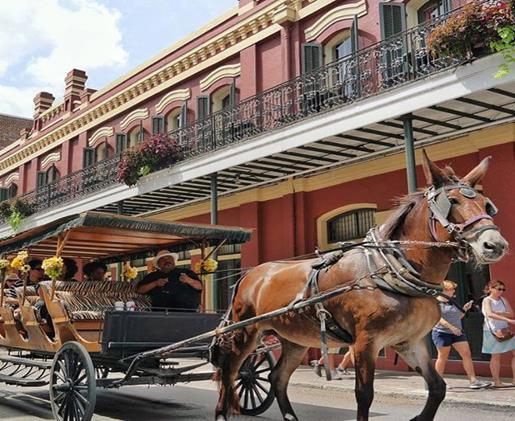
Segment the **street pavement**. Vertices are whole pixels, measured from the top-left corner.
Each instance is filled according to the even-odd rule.
[[[113,391],[99,390],[94,421],[118,420],[129,421],[192,420],[212,420],[217,396],[216,385],[211,382],[199,382],[186,385],[163,387],[128,387]],[[352,395],[343,390],[327,389],[299,386],[291,386],[290,395],[300,420],[346,421],[355,419],[355,403]],[[48,400],[48,392],[43,389],[25,389],[2,386],[0,388],[0,419],[5,420],[27,421],[53,419]],[[512,406],[483,407],[476,405],[465,405],[451,402],[444,404],[435,420],[440,421],[452,420],[457,421],[496,421],[513,420],[515,413]],[[409,420],[421,410],[424,402],[399,395],[390,396],[380,393],[376,398],[372,407],[371,420],[390,421]],[[278,407],[275,405],[259,418],[238,416],[235,420],[254,420],[269,421],[282,419]],[[512,401],[515,394],[510,394]]]

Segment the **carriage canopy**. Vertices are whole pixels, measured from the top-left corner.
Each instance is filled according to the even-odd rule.
[[[28,230],[8,238],[0,239],[0,254],[7,255],[23,249],[29,250],[31,256],[44,256],[54,255],[58,245],[62,243],[61,257],[99,259],[107,263],[146,257],[152,254],[158,249],[165,248],[174,251],[181,251],[217,245],[224,241],[231,244],[243,243],[250,239],[251,231],[243,228],[191,223],[168,222],[159,220],[123,216],[90,211],[58,220],[48,224]]]

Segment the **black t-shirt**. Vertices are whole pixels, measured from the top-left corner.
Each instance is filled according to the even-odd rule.
[[[179,280],[179,276],[183,273],[195,280],[199,280],[198,274],[188,269],[180,268],[175,268],[167,274],[158,270],[147,275],[138,283],[138,287],[166,277],[169,281],[164,287],[155,287],[147,293],[151,299],[152,307],[179,309],[197,310],[200,305],[201,299],[201,291],[197,290],[189,285],[184,283]]]

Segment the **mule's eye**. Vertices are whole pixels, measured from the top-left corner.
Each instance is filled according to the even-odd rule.
[[[459,201],[455,198],[451,197],[450,199],[449,197],[449,202],[450,200],[451,205],[455,205],[459,204]]]
[[[486,204],[485,208],[486,212],[489,216],[495,216],[498,212],[498,210],[496,206],[490,201],[489,200]]]

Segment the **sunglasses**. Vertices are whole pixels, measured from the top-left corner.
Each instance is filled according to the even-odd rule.
[[[497,289],[495,290],[502,291],[507,291],[505,290],[507,289],[498,287],[494,289]]]

